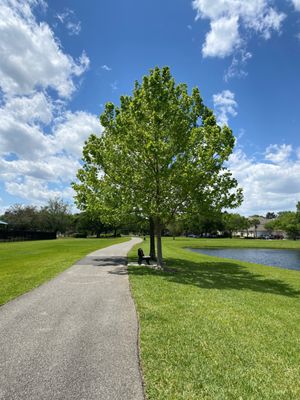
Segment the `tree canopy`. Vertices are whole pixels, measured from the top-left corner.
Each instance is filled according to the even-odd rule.
[[[68,228],[70,226],[71,220],[69,205],[59,198],[48,199],[47,204],[43,207],[39,208],[35,206],[16,204],[11,206],[4,214],[2,218],[8,223],[10,227],[23,230],[33,230],[56,231],[65,232]]]
[[[246,230],[251,226],[248,219],[247,218],[236,213],[230,214],[232,213],[224,213],[223,219],[224,225],[224,229],[232,235],[233,232],[241,231]]]
[[[266,226],[268,229],[275,230],[281,230],[285,231],[290,239],[296,239],[300,237],[300,202],[298,202],[296,206],[296,212],[289,211],[279,212],[277,218],[267,223]]]
[[[77,172],[78,182],[73,184],[76,194],[77,205],[84,210],[92,210],[106,215],[117,216],[121,219],[128,214],[137,212],[145,218],[152,218],[156,225],[158,265],[162,265],[161,236],[162,226],[176,216],[185,213],[194,213],[205,210],[237,207],[242,199],[242,193],[230,172],[224,165],[233,150],[235,140],[231,130],[227,126],[219,127],[212,111],[204,105],[198,88],[194,88],[190,95],[185,84],[176,84],[168,67],[161,68],[155,67],[148,76],[144,76],[142,83],[136,82],[131,96],[121,96],[119,106],[107,102],[100,120],[104,130],[101,136],[91,135],[85,145],[83,153],[83,167]]]

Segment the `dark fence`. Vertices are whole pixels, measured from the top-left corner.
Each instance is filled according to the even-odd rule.
[[[47,240],[56,239],[56,233],[54,232],[45,232],[35,231],[15,230],[1,229],[0,232],[0,241],[16,241],[37,240]]]

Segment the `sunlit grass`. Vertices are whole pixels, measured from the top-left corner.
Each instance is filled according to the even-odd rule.
[[[123,238],[115,239],[68,239],[4,243],[0,243],[0,305],[28,291],[46,281],[50,279],[70,266],[76,261],[95,250],[128,240]]]
[[[250,400],[288,399],[295,400],[300,398],[300,272],[205,256],[188,251],[183,247],[215,247],[240,246],[240,242],[249,247],[299,248],[299,242],[277,241],[177,239],[164,239],[164,254],[168,268],[177,270],[172,272],[155,271],[145,267],[130,267],[130,280],[139,315],[141,327],[141,354],[147,393],[149,400],[184,400],[203,399],[220,400],[229,399]],[[136,248],[130,253],[132,258],[136,258]],[[142,244],[147,254],[148,242]]]
[[[292,240],[278,240],[248,239],[239,238],[211,239],[207,239],[203,238],[195,239],[182,237],[174,239],[176,241],[180,241],[180,247],[197,247],[201,248],[208,247],[222,247],[226,248],[230,247],[237,248],[271,248],[278,249],[300,249],[300,241]],[[167,241],[172,240],[171,238],[166,238]]]

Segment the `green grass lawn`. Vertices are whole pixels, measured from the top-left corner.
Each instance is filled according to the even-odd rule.
[[[70,266],[76,261],[82,258],[87,254],[98,249],[128,240],[128,238],[118,238],[114,239],[62,239],[56,240],[34,241],[6,243],[0,243],[0,305],[26,292],[50,279]]]
[[[203,248],[223,247],[226,248],[230,247],[237,248],[256,248],[291,249],[300,249],[300,241],[292,240],[274,240],[252,239],[229,238],[223,239],[207,239],[203,238],[195,239],[181,237],[174,240],[176,241],[180,241],[180,247]],[[165,240],[173,240],[170,238],[165,238]]]
[[[300,400],[300,272],[217,258],[199,254],[188,251],[183,247],[249,247],[300,248],[300,242],[286,241],[240,240],[229,239],[219,240],[166,238],[163,243],[164,254],[169,268],[174,268],[177,272],[162,272],[143,267],[130,267],[130,280],[139,315],[141,328],[140,336],[141,354],[148,400],[199,400],[203,399],[218,400]],[[142,244],[147,254],[149,241]],[[136,259],[136,248],[129,254]]]

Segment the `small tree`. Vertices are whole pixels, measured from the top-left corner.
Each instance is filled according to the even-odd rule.
[[[256,217],[249,219],[249,225],[250,227],[253,226],[255,230],[255,237],[257,237],[257,228],[260,223],[260,220]]]
[[[117,193],[118,209],[122,214],[126,210],[138,209],[154,222],[157,241],[157,253],[158,265],[163,266],[162,254],[161,233],[164,224],[172,220],[175,215],[197,210],[208,205],[213,208],[234,207],[240,204],[242,197],[241,190],[237,188],[237,183],[228,170],[224,167],[224,163],[232,152],[235,141],[231,131],[227,126],[219,127],[211,110],[204,106],[198,89],[194,88],[190,96],[185,84],[176,85],[168,67],[161,69],[157,67],[144,77],[141,84],[136,82],[132,96],[121,96],[119,108],[108,102],[100,119],[105,132],[99,137],[92,134],[86,143],[83,154],[84,166],[78,173],[79,183],[72,184],[77,193],[76,200],[79,208],[93,208],[96,203],[99,209],[111,209],[112,199]]]

